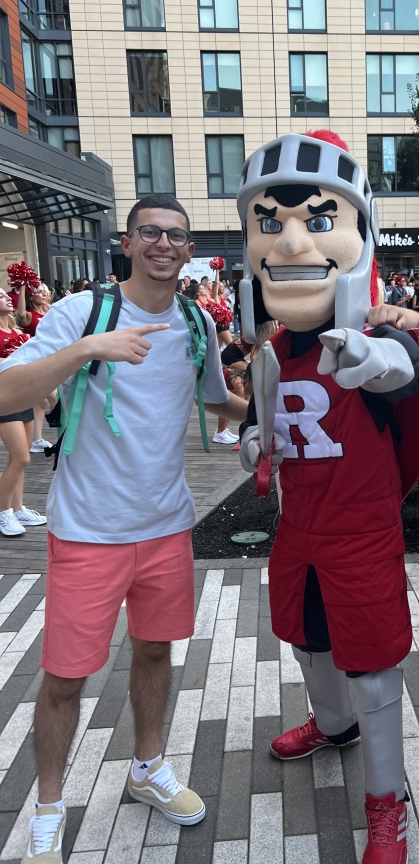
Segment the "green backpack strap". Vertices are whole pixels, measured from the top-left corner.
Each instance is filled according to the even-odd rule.
[[[193,365],[197,366],[197,398],[200,428],[203,445],[205,452],[210,453],[206,424],[205,409],[202,388],[202,379],[207,371],[204,363],[208,345],[208,339],[201,316],[193,300],[188,300],[186,304],[180,298],[179,294],[175,292],[175,297],[182,312],[191,335],[195,351],[195,359]],[[188,309],[191,317],[189,319],[186,309]]]
[[[65,437],[62,449],[64,455],[71,455],[73,451],[77,432],[88,384],[91,366],[93,361],[89,361],[78,371],[71,393],[69,403],[68,418]],[[103,410],[104,416],[108,422],[115,436],[119,437],[121,434],[112,412],[112,379],[116,368],[114,362],[107,362],[108,372],[108,378],[106,392],[106,404]],[[98,320],[94,330],[94,334],[106,332],[115,297],[111,294],[104,294]]]

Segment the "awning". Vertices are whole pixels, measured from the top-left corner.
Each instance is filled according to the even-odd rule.
[[[80,216],[114,207],[110,166],[93,156],[86,161],[72,156],[10,127],[0,123],[0,218],[38,225],[69,216]]]

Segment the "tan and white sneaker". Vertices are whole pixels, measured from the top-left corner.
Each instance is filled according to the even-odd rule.
[[[196,793],[178,783],[174,774],[171,764],[160,759],[156,759],[150,767],[143,781],[139,782],[134,779],[131,768],[128,781],[128,790],[131,797],[137,801],[152,805],[162,812],[170,821],[183,825],[192,825],[201,821],[205,815],[205,805]]]
[[[61,813],[54,805],[45,805],[37,808],[35,816],[30,820],[25,848],[21,864],[62,864],[62,843],[66,821],[66,808]]]

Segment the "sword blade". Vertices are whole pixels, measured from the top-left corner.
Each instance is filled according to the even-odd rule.
[[[278,387],[280,372],[280,367],[271,342],[267,340],[261,348],[257,357],[252,364],[252,378],[257,419],[259,428],[261,452],[266,459],[271,450],[274,431],[274,426]]]

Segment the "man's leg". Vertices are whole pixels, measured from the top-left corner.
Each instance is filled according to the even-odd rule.
[[[141,762],[148,761],[157,757],[162,752],[162,736],[163,720],[168,697],[171,677],[170,654],[170,642],[149,642],[130,637],[133,648],[133,655],[130,678],[130,696],[135,718],[135,735],[136,739],[135,756]]]
[[[47,804],[60,801],[62,792],[62,781],[66,760],[79,718],[80,694],[85,678],[70,679],[58,677],[46,672],[38,696],[35,711],[34,725],[36,754],[38,763],[39,785],[38,800],[40,804]]]

